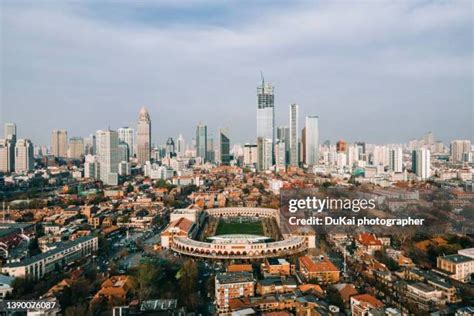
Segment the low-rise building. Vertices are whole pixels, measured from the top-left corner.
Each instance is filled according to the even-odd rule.
[[[289,276],[293,271],[294,273],[294,265],[292,268],[292,266],[286,259],[272,258],[266,258],[264,263],[262,265],[263,270],[264,274],[267,274],[277,276]]]
[[[419,282],[414,283],[406,285],[405,298],[411,303],[415,305],[420,309],[428,312],[432,311],[436,311],[446,304],[446,300],[444,295],[442,291],[438,290],[433,286]]]
[[[295,291],[297,288],[297,281],[293,278],[265,278],[267,279],[258,280],[256,286],[256,293],[259,295],[263,295],[281,293],[286,293]]]
[[[298,259],[299,261],[299,270],[303,277],[307,280],[316,280],[323,284],[337,283],[340,278],[340,271],[329,259],[325,258],[320,259],[315,257],[312,258],[308,256],[303,256]]]
[[[94,236],[85,236],[72,241],[62,243],[58,247],[54,249],[36,256],[31,257],[18,262],[13,262],[5,264],[1,269],[2,272],[11,276],[18,277],[22,277],[31,280],[38,280],[55,270],[73,263],[89,255],[98,250],[98,238]]]
[[[368,294],[362,294],[356,295],[351,297],[350,302],[351,300],[351,312],[353,316],[365,316],[372,315],[368,313],[381,308],[385,305],[383,303],[373,296]]]
[[[437,267],[439,272],[448,276],[449,277],[462,282],[466,282],[470,280],[471,276],[474,272],[474,259],[463,255],[457,254],[452,255],[437,257]]]

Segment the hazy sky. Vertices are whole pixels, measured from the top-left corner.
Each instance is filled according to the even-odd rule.
[[[12,1],[0,0],[1,56],[0,63],[0,122],[17,122],[19,137],[30,138],[36,144],[49,144],[51,129],[67,129],[70,136],[85,136],[99,129],[134,125],[141,105],[149,109],[153,126],[153,141],[161,143],[168,137],[176,138],[181,131],[188,141],[194,136],[197,123],[204,122],[215,137],[219,127],[230,127],[231,142],[254,142],[256,130],[256,88],[263,70],[266,81],[275,84],[276,125],[288,125],[288,105],[293,102],[300,104],[300,125],[302,129],[305,115],[320,115],[320,140],[340,138],[378,143],[404,142],[432,130],[436,139],[473,138],[473,1],[347,1],[335,2],[313,1],[200,1],[119,1]]]

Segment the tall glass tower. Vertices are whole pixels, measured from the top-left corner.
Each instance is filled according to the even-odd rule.
[[[274,88],[271,84],[265,83],[263,76],[261,85],[257,87],[257,138],[263,138],[271,141],[272,147],[275,143],[275,130],[274,126],[275,122],[274,107]],[[272,162],[274,161],[274,154],[272,149]]]
[[[222,165],[229,165],[230,163],[230,145],[229,130],[225,128],[221,128],[219,131],[219,155],[220,155],[219,159]]]
[[[200,123],[197,127],[196,132],[196,151],[197,157],[201,157],[205,161],[207,157],[207,149],[208,151],[207,144],[207,126],[203,124]]]
[[[151,156],[151,121],[150,116],[146,108],[142,107],[140,110],[139,117],[137,125],[137,153],[138,163],[143,165],[150,160]]]
[[[298,112],[298,105],[296,104],[291,104],[290,107],[289,117],[290,133],[290,165],[296,167],[299,165],[298,152],[298,119],[299,121]]]
[[[305,126],[306,128],[305,133],[305,137],[306,143],[305,150],[306,164],[310,166],[317,165],[319,160],[319,143],[318,116],[311,115],[306,117],[306,122]]]

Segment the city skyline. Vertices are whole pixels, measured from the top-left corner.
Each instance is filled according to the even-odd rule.
[[[258,83],[260,69],[264,72],[266,80],[275,87],[275,126],[288,125],[287,110],[290,103],[300,104],[300,127],[307,115],[318,115],[320,119],[320,141],[346,139],[352,142],[361,139],[371,143],[394,143],[405,142],[431,130],[445,144],[454,139],[472,139],[472,74],[470,67],[472,48],[467,44],[471,31],[472,18],[468,2],[436,3],[354,4],[322,3],[314,6],[307,3],[265,4],[266,14],[257,24],[255,12],[262,4],[222,4],[211,1],[196,8],[187,2],[176,4],[125,4],[108,13],[101,4],[41,4],[31,5],[2,3],[1,23],[3,27],[1,123],[13,121],[19,126],[19,137],[32,139],[33,144],[47,144],[52,129],[67,129],[70,136],[84,136],[108,126],[115,128],[134,125],[137,109],[146,105],[153,120],[152,139],[157,145],[181,133],[189,140],[198,121],[205,122],[214,134],[222,126],[229,126],[232,143],[255,142],[255,87]],[[373,10],[374,22],[363,18],[367,9]],[[55,23],[63,24],[62,32],[58,32]],[[163,52],[158,47],[171,47]]]

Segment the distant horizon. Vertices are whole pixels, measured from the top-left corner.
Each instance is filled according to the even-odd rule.
[[[335,145],[338,141],[343,140],[351,144],[358,142],[363,142],[369,145],[408,145],[409,142],[413,140],[420,140],[427,134],[431,132],[433,134],[435,143],[440,141],[447,146],[453,141],[458,140],[469,140],[474,144],[473,139],[467,138],[458,138],[445,141],[436,138],[436,133],[432,131],[427,131],[427,132],[417,137],[413,137],[405,141],[391,142],[372,142],[361,139],[356,139],[352,140],[342,137],[334,139],[318,139],[321,146],[327,141],[330,141],[330,145]],[[66,130],[68,134],[68,142],[71,138],[78,137],[85,139],[92,134],[95,135],[96,131],[109,129],[115,131],[116,131],[120,128],[132,128],[136,134],[136,126],[119,126],[121,127],[113,128],[100,128],[86,135],[81,135],[71,134],[70,131],[64,128],[58,128],[51,130],[49,134],[50,138],[53,130]],[[11,122],[3,122],[1,127],[2,133],[0,138],[4,138],[3,131],[4,133],[4,124],[9,123],[15,123],[17,129],[17,139],[21,139],[25,138],[31,140],[34,146],[45,146],[50,147],[52,142],[41,143],[37,143],[30,137],[25,137],[21,136],[21,133],[18,133],[19,130],[18,123],[9,121]],[[178,135],[164,137],[163,142],[158,143],[154,141],[153,134],[151,135],[152,139],[152,145],[156,145],[164,147],[168,138],[172,138],[176,142],[180,134],[182,135],[187,145],[189,145],[189,141],[195,139],[194,134],[192,137],[188,137],[183,133],[178,133]],[[256,137],[254,142],[250,141],[239,142],[235,142],[230,138],[231,149],[233,145],[257,144]],[[218,137],[217,133],[209,133],[209,125],[204,122],[201,124],[208,126],[208,138],[212,138],[216,142]],[[301,139],[301,128],[299,132],[298,139]],[[276,127],[283,127],[286,125],[278,125]],[[153,119],[150,120],[153,127]],[[197,122],[196,127],[201,123]]]
[[[69,137],[85,137],[99,129],[135,126],[140,106],[148,107],[152,121],[152,140],[163,145],[168,137],[177,138],[180,133],[190,142],[198,122],[206,122],[208,133],[216,139],[218,128],[229,127],[231,144],[256,143],[257,88],[262,70],[266,82],[275,86],[275,126],[287,126],[290,103],[299,103],[299,134],[307,115],[319,115],[320,141],[344,139],[352,142],[363,140],[372,144],[405,143],[432,130],[436,139],[446,144],[455,139],[474,139],[472,48],[473,3],[469,1],[434,2],[417,1],[403,2],[347,2],[265,1],[259,2],[211,0],[198,4],[189,1],[121,2],[110,4],[103,2],[66,2],[0,1],[1,50],[0,61],[0,123],[16,122],[20,138],[30,138],[34,144],[49,144],[52,129],[66,129]]]

